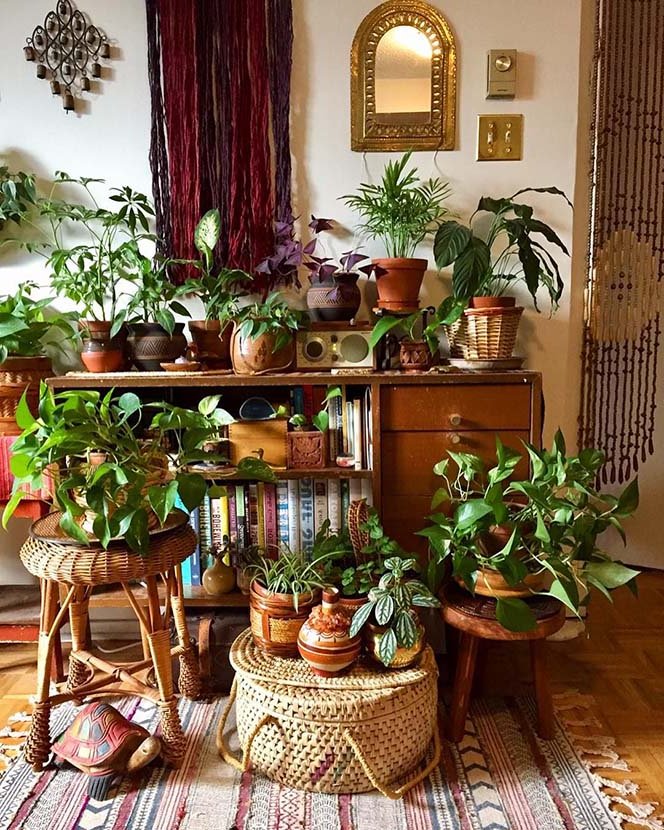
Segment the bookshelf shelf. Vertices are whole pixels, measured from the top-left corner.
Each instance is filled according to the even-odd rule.
[[[337,467],[328,467],[324,468],[296,469],[272,468],[278,480],[297,480],[305,478],[330,478],[371,479],[373,475],[373,470],[360,470]],[[190,465],[187,470],[197,473],[206,479],[221,483],[226,482],[253,481],[245,476],[239,476],[230,472],[228,467],[213,469]]]
[[[248,607],[249,597],[237,590],[219,597],[213,597],[207,594],[201,586],[184,585],[183,590],[183,599],[186,607],[217,608]],[[128,603],[124,591],[120,588],[114,586],[108,589],[97,590],[92,596],[90,602],[91,606],[96,607],[112,608],[127,607]],[[133,591],[139,603],[143,602],[147,605],[147,592],[138,585]]]

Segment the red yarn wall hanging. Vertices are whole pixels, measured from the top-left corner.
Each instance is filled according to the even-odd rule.
[[[158,233],[163,240],[164,252],[180,257],[192,256],[193,232],[199,217],[207,210],[218,206],[222,219],[222,232],[217,255],[222,264],[251,271],[274,250],[274,222],[291,216],[289,114],[293,32],[291,0],[197,0],[146,0],[149,72],[152,108],[151,163]],[[271,274],[259,273],[256,287],[268,291],[275,283]]]

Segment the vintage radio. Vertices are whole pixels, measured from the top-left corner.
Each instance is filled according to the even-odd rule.
[[[297,332],[296,368],[301,371],[316,371],[332,369],[376,369],[376,355],[369,343],[372,326],[368,323],[350,324],[338,323],[313,323],[309,330]]]

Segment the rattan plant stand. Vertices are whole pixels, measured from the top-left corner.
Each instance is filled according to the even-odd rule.
[[[227,706],[218,726],[217,745],[221,757],[236,769],[246,771],[251,767],[285,786],[309,791],[338,794],[367,792],[376,789],[390,799],[399,799],[431,773],[440,763],[440,745],[437,710],[437,669],[431,648],[425,648],[418,662],[411,668],[398,670],[382,668],[367,657],[361,658],[346,674],[329,678],[318,677],[303,660],[274,657],[259,650],[248,629],[238,637],[231,648],[230,661],[237,672]],[[224,732],[233,703],[236,708],[237,733],[242,749],[242,759],[236,758],[230,750]]]
[[[135,694],[153,701],[159,708],[164,760],[172,766],[178,766],[184,754],[186,744],[177,708],[172,673],[172,656],[180,658],[180,689],[187,698],[195,699],[200,693],[200,679],[187,629],[182,594],[181,564],[196,547],[196,535],[182,514],[174,514],[163,528],[151,535],[149,555],[142,557],[131,550],[122,540],[112,541],[106,550],[93,540],[87,547],[66,537],[59,526],[60,513],[51,513],[33,524],[19,555],[27,570],[41,580],[41,604],[36,703],[24,755],[35,771],[42,771],[50,756],[49,720],[52,707],[64,702],[102,694]],[[89,601],[93,587],[120,583],[139,622],[143,643],[143,660],[134,663],[117,664],[91,653],[86,640]],[[67,681],[64,689],[52,694],[49,688],[49,670],[57,633],[68,613],[71,627],[72,644]],[[147,588],[147,606],[135,596],[133,582],[140,579]],[[171,647],[169,628],[172,612],[178,643]],[[158,586],[161,581],[165,591],[165,611],[162,615]],[[64,598],[58,607],[60,586],[64,587]]]

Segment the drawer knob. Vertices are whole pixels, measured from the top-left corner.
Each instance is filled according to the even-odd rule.
[[[461,425],[462,419],[461,415],[457,413],[449,415],[449,421],[452,426],[457,427]]]
[[[458,445],[461,441],[461,436],[457,433],[452,433],[450,439],[451,443],[455,445]]]

